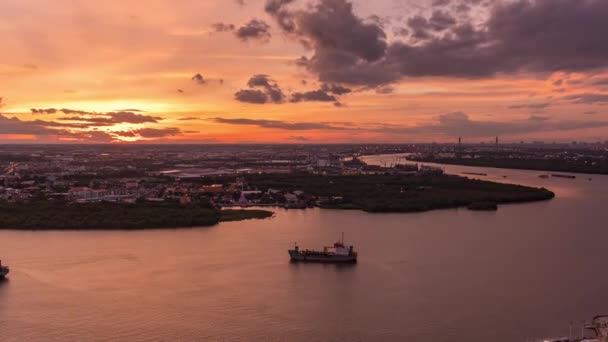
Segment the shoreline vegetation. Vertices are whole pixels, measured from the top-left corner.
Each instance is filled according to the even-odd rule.
[[[430,163],[465,166],[498,168],[553,172],[561,172],[604,175],[608,174],[608,164],[604,163],[599,163],[592,160],[571,161],[560,159],[544,159],[506,158],[502,158],[494,156],[480,156],[473,158],[443,157],[420,155],[409,155],[406,160],[414,162]]]
[[[468,207],[473,210],[493,210],[498,204],[520,203],[549,200],[555,197],[554,193],[546,189],[472,179],[451,175],[418,175],[410,176],[385,174],[377,175],[325,176],[305,174],[291,175],[262,175],[250,175],[247,179],[248,183],[263,191],[270,189],[300,190],[308,194],[314,194],[317,199],[322,197],[330,200],[314,203],[319,207],[328,209],[359,210],[375,213],[398,213],[421,212],[437,209]]]
[[[248,220],[255,219],[264,219],[271,218],[274,214],[274,212],[265,210],[255,209],[222,209],[220,213],[220,222],[232,222]]]
[[[274,216],[273,212],[262,210],[219,210],[208,204],[196,204],[182,205],[176,202],[154,203],[155,202],[123,203],[104,202],[83,204],[77,203],[42,201],[35,201],[26,203],[0,202],[0,229],[21,230],[135,230],[186,227],[206,227],[213,226],[221,222],[228,222],[252,219],[265,219]]]
[[[246,176],[249,186],[264,194],[275,190],[299,194],[298,201],[304,204],[302,208],[317,206],[324,209],[360,210],[372,213],[405,213],[464,207],[473,210],[495,210],[499,204],[532,202],[552,199],[555,195],[547,189],[491,182],[450,175],[403,175],[387,174],[340,176],[327,176],[304,173],[290,174],[255,174]],[[35,200],[27,202],[0,202],[0,229],[25,230],[131,230],[188,227],[203,227],[225,222],[271,218],[275,213],[265,210],[219,209],[210,201],[182,204],[170,201],[160,202],[138,201],[134,203],[117,203],[111,202],[83,203],[43,200]],[[218,177],[217,181],[227,180]]]

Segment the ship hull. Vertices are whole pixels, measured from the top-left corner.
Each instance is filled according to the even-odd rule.
[[[357,263],[357,256],[349,255],[308,255],[295,250],[289,250],[289,254],[292,262],[322,263]]]

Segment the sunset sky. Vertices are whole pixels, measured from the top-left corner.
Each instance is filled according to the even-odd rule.
[[[489,141],[498,135],[503,140],[589,141],[608,140],[608,1],[600,0],[259,0],[0,0],[0,143],[125,142],[218,143],[360,143],[452,142],[460,135],[467,141]]]

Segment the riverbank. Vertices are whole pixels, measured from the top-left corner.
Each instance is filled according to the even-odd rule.
[[[296,175],[251,175],[246,178],[249,184],[263,191],[274,189],[289,191],[299,190],[316,198],[315,204],[326,209],[361,210],[368,212],[420,212],[438,209],[465,207],[476,207],[478,203],[492,203],[496,204],[519,203],[547,200],[554,198],[555,194],[547,189],[491,182],[450,175],[415,175],[410,176],[394,175],[325,176],[306,174]]]
[[[608,174],[608,165],[591,161],[574,163],[566,160],[542,159],[522,159],[488,157],[468,158],[458,158],[452,157],[446,158],[430,156],[410,155],[406,159],[413,162],[431,163],[467,166],[527,170],[554,172],[565,172],[587,174],[599,174],[604,175]]]
[[[246,201],[252,205],[265,205],[261,201],[271,193],[287,194],[293,202],[280,204],[289,208],[303,208],[317,206],[324,209],[355,210],[377,213],[404,213],[463,207],[473,210],[487,210],[496,208],[500,204],[532,202],[552,199],[556,195],[547,189],[477,180],[453,175],[425,174],[408,175],[392,174],[325,176],[306,173],[291,174],[255,174],[246,176],[247,183],[260,200]],[[0,202],[0,229],[47,230],[128,230],[185,227],[213,226],[221,222],[271,218],[274,212],[263,210],[220,210],[208,199],[186,204],[170,201],[159,202],[141,201],[134,203],[116,203],[112,202],[82,203],[41,200],[26,202]]]
[[[269,211],[265,210],[253,209],[242,209],[238,210],[234,209],[222,209],[220,216],[220,222],[231,222],[248,220],[253,219],[267,219],[273,217],[274,212]]]
[[[127,204],[106,202],[84,204],[46,201],[25,202],[27,203],[0,202],[0,229],[31,230],[131,230],[164,228],[213,226],[220,222],[237,221],[252,219],[263,219],[272,217],[273,212],[262,210],[219,210],[207,204],[197,204],[183,205],[173,202],[158,203],[148,202]]]

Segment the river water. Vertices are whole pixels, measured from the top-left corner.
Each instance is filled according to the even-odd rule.
[[[411,214],[369,214],[357,211],[307,210],[277,210],[275,217],[268,220],[225,223],[210,228],[116,232],[34,232],[0,231],[0,256],[13,269],[7,280],[0,283],[0,341],[493,341],[497,342],[526,341],[539,337],[568,335],[568,323],[608,312],[608,274],[605,270],[608,236],[608,176],[585,176],[574,179],[539,179],[541,172],[454,166],[444,166],[449,173],[476,172],[487,173],[486,179],[546,187],[556,192],[558,198],[545,202],[503,206],[496,212],[473,212],[463,209]],[[336,241],[344,231],[348,242],[354,242],[361,258],[355,266],[290,264],[286,250],[296,241],[303,247],[320,247]],[[391,162],[391,156],[366,157],[374,163]]]

